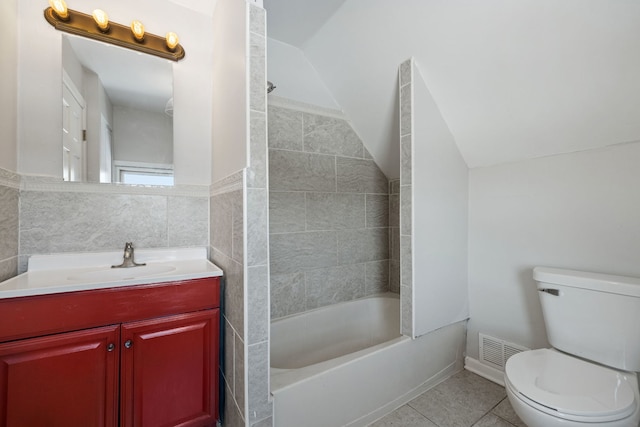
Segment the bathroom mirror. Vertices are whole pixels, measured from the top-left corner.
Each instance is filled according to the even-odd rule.
[[[62,40],[63,94],[63,122],[61,128],[63,136],[63,177],[65,181],[76,181],[108,183],[112,182],[153,185],[173,185],[173,68],[170,61],[90,39],[64,34]]]

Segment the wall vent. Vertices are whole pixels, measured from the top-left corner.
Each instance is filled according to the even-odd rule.
[[[528,348],[508,342],[480,333],[479,336],[479,345],[480,361],[490,366],[503,371],[508,358],[517,353],[528,350]]]

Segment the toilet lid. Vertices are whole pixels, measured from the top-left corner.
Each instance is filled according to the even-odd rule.
[[[509,358],[505,368],[505,374],[515,391],[535,402],[554,411],[554,415],[571,419],[576,417],[612,421],[631,415],[636,407],[634,387],[634,375],[597,365],[550,349],[541,349],[519,353]]]

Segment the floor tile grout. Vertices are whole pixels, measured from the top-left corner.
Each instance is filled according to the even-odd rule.
[[[524,426],[511,407],[503,387],[468,371],[462,371],[433,387],[370,425],[370,427],[388,427],[397,426],[420,427],[467,427],[499,425],[505,427],[513,427]]]

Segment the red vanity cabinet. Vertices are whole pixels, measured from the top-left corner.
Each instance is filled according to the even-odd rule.
[[[116,426],[118,405],[119,352],[115,348],[119,335],[119,326],[103,327],[0,344],[0,426]]]
[[[217,365],[217,344],[214,338],[219,329],[219,310],[215,309],[166,318],[154,319],[122,325],[121,386],[121,427],[185,426],[205,426],[214,425],[216,420]]]
[[[219,306],[219,277],[183,281],[18,298],[0,299],[0,427],[61,426],[121,426],[125,427],[190,426],[214,426],[218,417],[218,368],[220,315]]]

